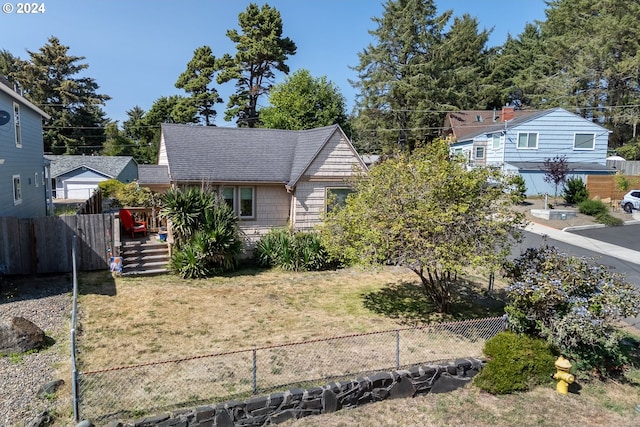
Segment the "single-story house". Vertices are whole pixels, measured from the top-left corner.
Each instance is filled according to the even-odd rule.
[[[366,171],[367,167],[341,128],[337,125],[298,131],[270,129],[211,127],[175,124],[162,124],[158,166],[165,168],[165,172],[145,170],[140,185],[149,180],[147,172],[157,177],[165,173],[170,186],[205,186],[219,192],[234,209],[239,217],[240,227],[248,238],[250,246],[272,228],[289,226],[297,230],[311,230],[320,223],[333,197],[342,198],[351,190],[347,179],[358,171]]]
[[[451,153],[464,155],[468,159],[470,166],[483,165],[499,167],[506,173],[522,175],[527,188],[527,195],[554,194],[555,188],[554,184],[545,182],[544,162],[548,159],[565,156],[568,164],[570,177],[579,177],[586,181],[586,175],[614,174],[616,170],[606,165],[609,130],[600,125],[562,108],[556,108],[545,110],[515,110],[511,107],[506,107],[499,111],[461,111],[447,113],[444,126],[444,136],[449,139]]]
[[[100,182],[110,179],[116,179],[124,183],[129,183],[138,179],[138,165],[131,156],[105,156],[45,155],[45,159],[49,160],[51,164],[51,175],[54,197],[58,199],[89,199]]]

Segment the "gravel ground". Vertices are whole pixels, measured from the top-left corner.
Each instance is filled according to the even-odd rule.
[[[50,400],[36,396],[40,386],[56,379],[63,379],[66,384],[62,387],[69,388],[69,358],[65,355],[69,353],[69,329],[72,295],[71,278],[64,276],[47,276],[35,278],[5,278],[0,291],[0,317],[21,316],[31,321],[43,330],[47,336],[55,341],[52,346],[37,353],[23,355],[19,358],[5,356],[0,359],[0,426],[9,427],[26,425],[45,411],[55,415],[58,407],[62,404],[61,398]],[[54,425],[63,425],[56,422]]]

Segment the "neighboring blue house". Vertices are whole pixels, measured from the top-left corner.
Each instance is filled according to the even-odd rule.
[[[54,195],[55,199],[89,199],[100,182],[110,179],[115,179],[124,183],[129,183],[138,179],[138,165],[131,156],[94,156],[72,155],[46,155],[45,159],[51,162],[51,176],[53,183]]]
[[[565,156],[568,162],[571,176],[581,177],[586,183],[586,175],[612,174],[616,171],[606,165],[609,130],[599,125],[561,108],[557,108],[541,111],[514,110],[508,106],[499,111],[464,111],[448,113],[445,122],[445,133],[450,142],[451,153],[462,154],[468,158],[470,165],[483,165],[500,167],[508,174],[519,174],[524,178],[527,189],[527,195],[554,194],[555,188],[554,184],[545,182],[544,161],[559,156]]]
[[[42,216],[47,215],[47,206],[51,207],[48,182],[45,178],[45,170],[47,163],[43,158],[44,148],[42,119],[50,119],[48,115],[15,91],[6,80],[0,78],[0,216],[12,216],[24,218]]]

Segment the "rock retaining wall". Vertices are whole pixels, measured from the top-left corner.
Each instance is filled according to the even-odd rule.
[[[484,365],[484,361],[479,359],[459,359],[453,362],[445,364],[415,366],[405,370],[382,372],[344,382],[333,382],[321,387],[302,389],[297,388],[241,401],[230,401],[211,406],[206,406],[148,417],[133,424],[125,424],[119,421],[110,421],[108,427],[202,427],[262,426],[278,424],[290,419],[295,419],[311,415],[334,412],[340,409],[388,399],[413,397],[418,394],[449,392],[468,384]],[[84,421],[82,426],[91,426],[90,422]]]

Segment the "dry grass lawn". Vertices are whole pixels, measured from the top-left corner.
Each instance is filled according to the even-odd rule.
[[[113,278],[106,273],[85,274],[80,279],[80,370],[85,371],[277,344],[356,333],[394,329],[400,326],[417,325],[443,319],[429,314],[431,306],[422,294],[416,275],[405,269],[386,268],[376,271],[348,270],[314,273],[290,273],[278,271],[245,270],[233,275],[203,280],[182,280],[170,275],[147,278]],[[551,385],[529,392],[503,396],[493,396],[471,387],[451,393],[421,396],[411,399],[387,401],[286,423],[286,427],[395,426],[640,426],[640,372],[633,369],[633,376],[625,383],[583,383],[579,393],[563,397],[557,395]],[[497,283],[496,299],[485,296],[486,278],[477,277],[460,288],[461,297],[453,306],[453,315],[445,319],[497,316],[502,313],[502,304],[499,299],[502,283]]]
[[[80,281],[79,315],[80,327],[81,370],[90,370],[234,350],[350,334],[394,329],[401,325],[414,325],[440,319],[436,316],[430,317],[429,302],[424,296],[415,274],[406,269],[386,268],[366,271],[355,269],[321,272],[291,273],[274,270],[245,270],[237,274],[203,280],[182,280],[170,275],[147,278],[113,278],[105,272],[83,275]],[[501,302],[483,297],[481,290],[469,284],[462,290],[478,301],[483,300],[485,304],[474,307],[461,302],[455,312],[460,318],[497,316],[501,314]]]

